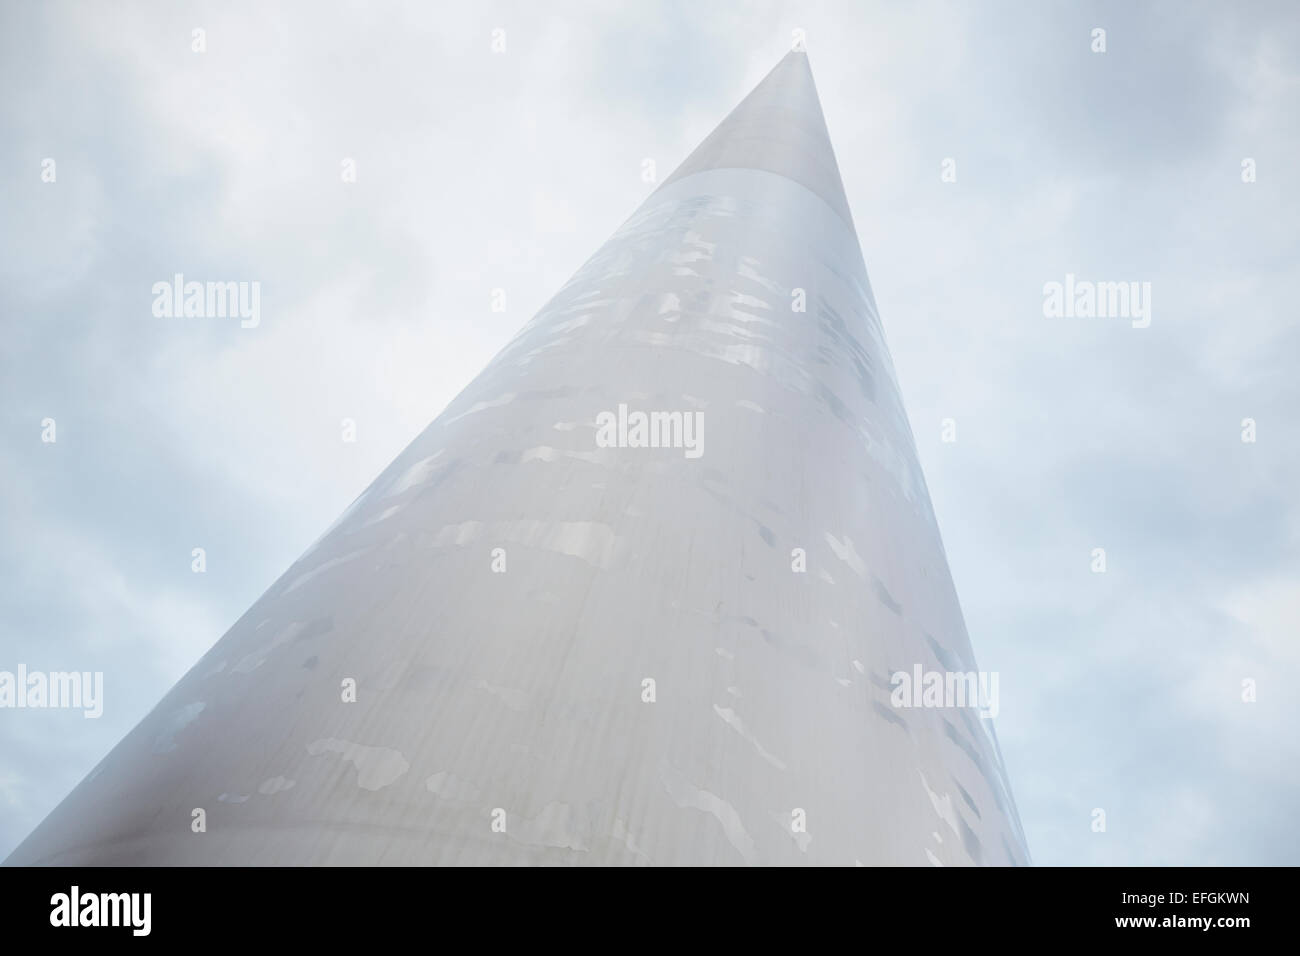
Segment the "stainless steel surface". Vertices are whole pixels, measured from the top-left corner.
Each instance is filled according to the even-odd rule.
[[[12,855],[8,863],[325,864],[950,864],[1027,862],[1022,836],[989,722],[968,709],[891,707],[889,676],[899,669],[976,669],[805,55],[792,53],[449,406]],[[703,415],[698,458],[682,447],[604,447],[596,440],[599,415],[625,409]],[[194,808],[206,811],[206,833],[191,832]],[[807,572],[792,571],[794,548],[806,551]],[[356,702],[343,701],[345,680],[356,680]],[[808,310],[792,310],[801,288]]]

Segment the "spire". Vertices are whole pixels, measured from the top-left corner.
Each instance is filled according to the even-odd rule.
[[[778,174],[802,185],[824,200],[851,227],[852,219],[806,52],[790,51],[753,90],[691,154],[663,184],[662,188],[702,171],[724,168],[756,169]]]
[[[908,864],[1022,863],[1028,858],[991,725],[972,706],[895,703],[890,674],[927,672],[976,676],[974,661],[805,55],[791,52],[681,166],[640,215],[632,215],[533,319],[11,855],[8,863],[201,865]]]

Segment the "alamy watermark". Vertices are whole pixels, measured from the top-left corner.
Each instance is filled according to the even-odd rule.
[[[1151,283],[1147,281],[1094,282],[1090,280],[1079,280],[1071,273],[1067,273],[1064,282],[1050,281],[1043,285],[1043,315],[1049,318],[1129,318],[1133,328],[1147,328],[1151,321]]]
[[[68,893],[57,893],[50,897],[50,925],[56,927],[130,927],[134,936],[148,936],[151,931],[151,892],[111,893],[82,892],[79,886],[72,885]]]
[[[999,710],[998,698],[999,672],[986,672],[924,671],[921,664],[916,663],[911,673],[898,670],[891,675],[891,704],[897,708],[923,707],[930,708],[948,708],[967,707],[979,709],[981,717],[995,718]]]
[[[626,404],[620,402],[617,412],[603,411],[596,415],[596,445],[601,448],[682,448],[687,459],[700,458],[703,453],[703,412],[697,411],[629,411]]]
[[[16,672],[0,671],[0,708],[31,709],[81,709],[86,719],[97,719],[103,714],[103,672],[56,672],[28,671],[25,664],[19,664]]]
[[[152,307],[153,316],[161,318],[215,318],[238,317],[242,328],[256,328],[260,322],[260,281],[185,281],[183,274],[174,274],[172,281],[156,281],[151,288],[154,299]]]

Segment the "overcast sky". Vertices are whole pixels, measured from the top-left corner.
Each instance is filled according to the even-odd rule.
[[[105,713],[0,710],[0,858],[7,854],[470,379],[655,187],[641,176],[649,158],[661,182],[805,31],[814,72],[978,663],[1001,674],[998,732],[1033,859],[1040,864],[1300,864],[1300,642],[1300,327],[1295,306],[1300,224],[1300,10],[1295,3],[851,3],[27,4],[4,0],[0,19],[0,669],[104,671]],[[152,285],[174,276],[261,282],[261,321],[155,318]],[[1151,319],[1045,317],[1043,285],[1070,274],[1081,280],[1150,282]],[[357,421],[356,442],[340,441],[340,419]],[[191,573],[194,547],[206,549],[207,573]],[[1105,548],[1106,572],[1093,573],[1093,548]],[[41,442],[45,418],[55,419],[57,442]],[[506,290],[506,311],[491,311],[494,288]],[[955,421],[956,442],[942,442],[942,419]],[[356,183],[342,182],[343,160],[355,161]]]

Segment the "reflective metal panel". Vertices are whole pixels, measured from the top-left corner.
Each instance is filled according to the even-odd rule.
[[[898,706],[893,674],[976,670],[809,70],[803,54],[791,54],[758,89],[209,652],[10,858],[9,863],[290,864],[1002,864],[1028,861],[990,721],[970,706]],[[194,832],[195,809],[204,810],[206,832]]]

